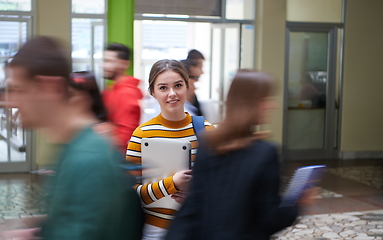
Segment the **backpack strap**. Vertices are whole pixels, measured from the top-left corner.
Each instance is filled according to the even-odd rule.
[[[198,140],[201,134],[205,129],[204,121],[204,117],[202,116],[192,116],[192,123],[194,131],[197,137]]]

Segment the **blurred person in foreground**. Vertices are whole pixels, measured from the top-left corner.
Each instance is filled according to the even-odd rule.
[[[105,137],[109,140],[113,141],[113,124],[108,122],[107,113],[101,97],[95,77],[92,73],[85,71],[81,71],[79,72],[75,72],[70,74],[69,88],[70,102],[77,111],[77,115],[82,115],[85,117],[90,119],[93,118],[93,122],[92,127],[95,132]]]
[[[125,74],[130,65],[131,50],[126,46],[118,43],[111,43],[108,46],[104,54],[104,61],[103,65],[104,73],[104,78],[113,81],[113,84],[103,91],[102,95],[103,101],[108,113],[108,119],[115,125],[115,129],[114,133],[116,137],[116,144],[119,151],[125,155],[127,146],[133,132],[139,124],[141,115],[140,100],[144,96],[139,88],[140,80]]]
[[[189,82],[190,87],[188,93],[187,98],[188,102],[185,105],[187,109],[191,109],[195,114],[194,115],[198,116],[202,116],[203,114],[201,107],[196,94],[195,92],[196,88],[195,89],[195,84],[203,73],[203,63],[205,60],[205,58],[201,52],[195,49],[191,49],[193,50],[190,50],[186,59],[182,61],[186,69],[187,69],[190,81]],[[189,108],[188,104],[191,104],[191,107]]]
[[[141,154],[142,146],[142,139],[147,138],[178,139],[190,141],[191,145],[191,161],[193,161],[197,152],[198,140],[193,127],[192,116],[183,110],[188,90],[189,78],[186,70],[179,61],[165,59],[158,61],[152,66],[149,77],[149,90],[151,94],[158,102],[162,112],[156,117],[141,125],[134,131],[127,150],[127,159],[138,164],[142,164]],[[163,201],[158,201],[164,198],[171,198],[178,203],[182,204],[186,196],[191,178],[191,170],[183,170],[168,176],[156,182],[145,184],[137,184],[135,188],[141,198],[145,214],[145,224],[143,230],[143,240],[158,240],[163,239],[172,220],[178,209],[177,210],[169,208]],[[206,130],[214,128],[209,122],[204,121],[204,126]],[[154,207],[149,204],[156,203],[161,206]]]
[[[16,239],[35,239],[39,238],[52,240],[61,239],[87,239],[91,240],[100,239],[138,239],[136,215],[139,211],[137,196],[132,189],[132,179],[125,176],[115,162],[121,156],[105,139],[94,132],[91,127],[94,122],[94,116],[79,115],[77,110],[72,107],[68,91],[70,69],[68,61],[55,41],[47,37],[37,37],[27,42],[17,53],[11,63],[12,79],[10,86],[12,104],[19,109],[22,122],[24,128],[42,129],[52,141],[63,145],[54,170],[56,174],[49,181],[47,185],[48,217],[41,223],[39,228],[9,231],[2,234],[7,238]]]
[[[298,212],[298,206],[279,208],[280,201],[279,190],[279,163],[276,149],[274,145],[260,139],[264,136],[255,134],[250,130],[252,126],[268,123],[271,112],[275,107],[271,97],[272,79],[267,73],[241,70],[235,76],[228,94],[226,105],[227,109],[225,120],[218,125],[217,129],[207,132],[200,143],[193,171],[193,178],[189,195],[174,220],[165,239],[170,240],[202,239],[219,240],[269,239],[272,234],[292,224],[296,219]]]
[[[4,79],[2,79],[2,81],[0,85],[0,87],[7,87],[8,84],[11,80],[11,76],[10,65],[9,67],[11,59],[8,60],[4,61],[3,71],[4,73]]]

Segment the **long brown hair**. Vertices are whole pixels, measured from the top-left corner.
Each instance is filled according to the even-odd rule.
[[[154,86],[155,81],[160,74],[166,71],[173,71],[180,74],[183,79],[185,82],[187,88],[189,88],[189,79],[187,71],[185,68],[179,61],[175,60],[164,59],[157,61],[152,67],[149,76],[149,90],[150,94],[153,94]]]
[[[206,133],[207,141],[209,145],[215,153],[222,154],[249,146],[251,142],[259,138],[259,135],[253,133],[251,129],[255,125],[259,125],[258,118],[259,113],[258,104],[267,97],[271,95],[273,78],[268,73],[246,70],[239,70],[236,74],[232,82],[226,101],[226,116],[222,122],[218,125],[217,129]]]
[[[106,108],[103,103],[97,83],[96,79],[94,74],[88,71],[81,71],[77,72],[70,73],[69,87],[79,90],[88,94],[92,100],[91,109],[94,114],[99,121],[104,122],[108,121]]]

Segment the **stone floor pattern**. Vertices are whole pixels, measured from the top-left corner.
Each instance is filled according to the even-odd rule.
[[[297,239],[306,240],[359,239],[363,240],[376,239],[383,239],[383,194],[381,182],[382,182],[382,169],[379,165],[374,167],[344,167],[337,169],[331,169],[332,173],[343,179],[352,179],[339,188],[333,188],[331,191],[327,189],[322,189],[318,198],[318,206],[324,206],[316,212],[311,212],[311,215],[304,215],[299,217],[294,225],[283,230],[272,237],[273,240],[289,240]],[[24,220],[32,220],[36,217],[46,213],[47,204],[44,200],[44,191],[39,182],[29,175],[26,174],[22,176],[27,180],[15,180],[14,177],[6,175],[0,175],[0,231],[28,227]],[[369,209],[363,208],[365,202],[361,202],[355,195],[366,194],[371,192],[363,191],[363,188],[355,188],[358,182],[364,186],[373,187],[373,193],[378,190],[378,195],[372,195],[367,199],[372,199],[369,206],[368,204]],[[329,189],[333,186],[339,185],[335,179],[331,178],[327,185]],[[325,214],[326,204],[330,204],[332,210]],[[353,188],[352,194],[347,192],[346,186]],[[286,183],[289,177],[282,177],[282,182]],[[348,204],[351,204],[349,208],[339,209]],[[375,198],[379,204],[372,205]],[[345,189],[345,191],[338,191],[340,189]],[[368,182],[362,182],[361,179]]]
[[[288,240],[293,239],[308,240],[355,239],[365,240],[374,239],[383,239],[383,210],[374,211],[356,212],[352,212],[332,214],[326,214],[303,216],[299,217],[296,224],[274,235],[272,239],[279,240]]]
[[[354,212],[331,214],[308,215],[299,217],[295,225],[284,230],[274,235],[272,239],[276,240],[299,239],[305,240],[346,239],[383,239],[383,210],[377,211]],[[0,226],[5,220],[39,216],[46,212],[46,203],[40,198],[44,195],[43,188],[37,183],[13,183],[9,184],[4,184],[0,185],[0,196],[6,196],[6,198],[1,198],[0,203]],[[342,195],[323,189],[317,198],[335,198],[342,197]]]
[[[43,215],[46,211],[46,204],[42,198],[44,194],[42,187],[37,183],[12,183],[8,184],[0,184],[0,219],[7,219],[22,218]]]
[[[383,189],[383,166],[360,166],[358,167],[352,167],[332,168],[327,170],[334,174],[335,174],[344,178],[355,180],[367,185],[373,186],[379,189]]]

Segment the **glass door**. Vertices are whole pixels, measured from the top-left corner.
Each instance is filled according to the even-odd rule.
[[[22,129],[19,116],[18,109],[7,107],[8,95],[7,85],[11,78],[9,68],[9,62],[16,53],[23,43],[25,43],[30,34],[29,30],[31,29],[29,19],[19,20],[0,19],[0,35],[2,36],[0,40],[0,172],[22,172],[29,171],[31,163],[30,145],[31,133],[23,129]]]
[[[213,123],[219,123],[224,115],[224,103],[233,78],[238,69],[241,68],[254,69],[254,29],[252,25],[239,23],[227,23],[225,24],[212,24],[211,31],[211,54],[210,99],[215,102],[218,109],[218,115],[210,116],[206,118]],[[214,112],[212,111],[203,111],[206,112]]]
[[[212,24],[211,31],[211,55],[210,88],[211,90],[210,95],[210,99],[216,103],[218,110],[218,115],[216,110],[215,113],[215,120],[210,120],[214,117],[206,117],[210,121],[217,123],[222,119],[224,112],[224,104],[233,76],[240,67],[241,51],[241,25],[238,23],[231,23],[229,24]]]
[[[105,40],[104,27],[104,23],[103,19],[74,18],[72,20],[72,71],[90,71],[94,73],[97,79],[100,89],[104,89],[103,71],[101,70],[101,66],[104,48]]]
[[[337,77],[336,69],[337,53],[337,27],[327,25],[297,24],[288,24],[287,29],[285,90],[284,119],[284,145],[285,157],[288,159],[323,159],[336,157],[337,149],[337,120],[337,105],[335,101],[335,92]]]
[[[91,41],[92,39],[91,52],[91,62],[92,70],[97,78],[99,86],[100,89],[104,89],[105,81],[102,80],[104,79],[103,74],[102,65],[104,48],[105,44],[104,35],[104,24],[101,22],[92,22]]]

